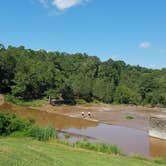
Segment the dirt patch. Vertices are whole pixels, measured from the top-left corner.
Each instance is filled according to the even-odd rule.
[[[4,103],[4,99],[3,95],[0,94],[0,105],[3,105]]]

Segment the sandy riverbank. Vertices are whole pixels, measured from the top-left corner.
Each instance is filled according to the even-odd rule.
[[[37,109],[42,111],[53,112],[57,114],[59,114],[77,118],[82,118],[81,116],[81,112],[85,112],[85,116],[89,112],[91,112],[92,116],[91,120],[87,115],[87,120],[97,121],[103,123],[118,125],[126,126],[127,127],[134,128],[147,131],[149,128],[149,119],[151,114],[166,114],[166,112],[161,110],[160,108],[150,108],[139,106],[119,106],[103,104],[94,104],[92,105],[86,105],[66,106],[55,106],[47,105],[40,107],[32,107],[33,109]],[[127,116],[131,116],[134,118],[130,120],[128,119],[127,119]]]

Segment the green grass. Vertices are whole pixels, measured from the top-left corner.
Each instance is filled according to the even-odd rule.
[[[164,166],[166,163],[147,160],[141,160],[136,158],[132,158],[116,155],[110,155],[86,150],[75,148],[61,144],[55,141],[46,142],[42,142],[28,138],[23,138],[7,137],[5,138],[0,138],[0,165],[5,166],[51,166],[77,166],[75,165],[84,166],[122,166],[120,165],[127,166],[157,166],[162,165]]]
[[[125,119],[132,120],[135,118],[133,116],[129,115],[125,117],[127,118]]]
[[[98,144],[97,143],[95,144],[96,143],[91,143],[87,141],[78,141],[73,145],[76,147],[90,150],[98,152],[101,152],[111,154],[117,154],[121,155],[122,154],[119,148],[115,145],[111,145],[102,143]]]
[[[46,102],[48,101],[42,100],[38,100],[40,99],[36,100],[38,99],[34,100],[26,100],[28,101],[20,99],[13,96],[9,94],[8,94],[3,97],[5,97],[5,101],[8,102],[21,106],[30,106],[37,107],[42,106],[48,103]]]
[[[48,140],[57,138],[57,136],[58,136],[56,131],[53,127],[49,126],[46,127],[32,126],[29,130],[27,134],[27,136],[29,136],[36,139],[40,141],[48,141]]]

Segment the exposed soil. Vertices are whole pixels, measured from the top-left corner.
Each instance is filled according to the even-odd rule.
[[[4,99],[3,95],[0,94],[0,105],[4,104]]]
[[[118,125],[126,126],[127,127],[134,128],[147,131],[149,128],[149,119],[151,114],[166,114],[166,112],[164,109],[156,108],[148,108],[140,106],[117,106],[104,104],[94,105],[96,104],[92,105],[88,105],[90,106],[85,105],[73,106],[55,106],[47,105],[42,107],[38,107],[32,108],[44,111],[51,112],[56,112],[57,114],[66,115],[71,117],[82,118],[82,117],[81,113],[84,112],[86,117],[84,118],[86,119],[103,123]],[[92,117],[90,119],[88,116],[88,112],[91,112]],[[128,117],[133,117],[130,119],[126,118]]]

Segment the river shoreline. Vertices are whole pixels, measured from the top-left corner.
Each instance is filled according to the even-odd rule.
[[[80,118],[82,119],[81,113],[84,112],[86,117],[85,119],[89,121],[91,121],[103,123],[111,125],[119,125],[137,129],[146,131],[149,130],[149,119],[152,113],[157,115],[160,114],[166,114],[166,112],[158,108],[150,108],[139,106],[120,106],[101,104],[98,105],[96,104],[88,106],[86,105],[67,106],[65,105],[59,106],[55,106],[47,105],[40,107],[31,107],[29,108],[36,109],[42,111],[46,111],[50,113],[55,113],[61,115],[65,115],[74,118]],[[91,112],[92,116],[92,118],[87,117],[88,112]],[[133,119],[127,119],[128,116],[133,117]]]
[[[4,103],[4,104],[0,106],[0,111],[5,112],[14,113],[23,118],[28,119],[35,119],[37,124],[42,126],[46,126],[50,124],[57,130],[66,132],[72,135],[76,135],[85,137],[85,139],[87,135],[89,139],[94,138],[98,140],[104,140],[112,143],[125,149],[127,154],[133,151],[146,156],[165,155],[166,153],[164,149],[166,149],[166,142],[159,139],[155,139],[148,136],[148,117],[153,113],[161,113],[161,111],[151,110],[148,111],[140,109],[142,110],[133,109],[133,107],[124,107],[122,108],[118,107],[84,106],[54,106],[48,105],[41,107],[23,107],[8,103]],[[82,118],[81,113],[84,110],[86,117],[89,110],[92,114],[94,119],[86,118]],[[132,116],[135,118],[130,120],[125,118],[128,115]],[[133,147],[135,149],[129,149]],[[152,149],[149,152],[149,148]]]

